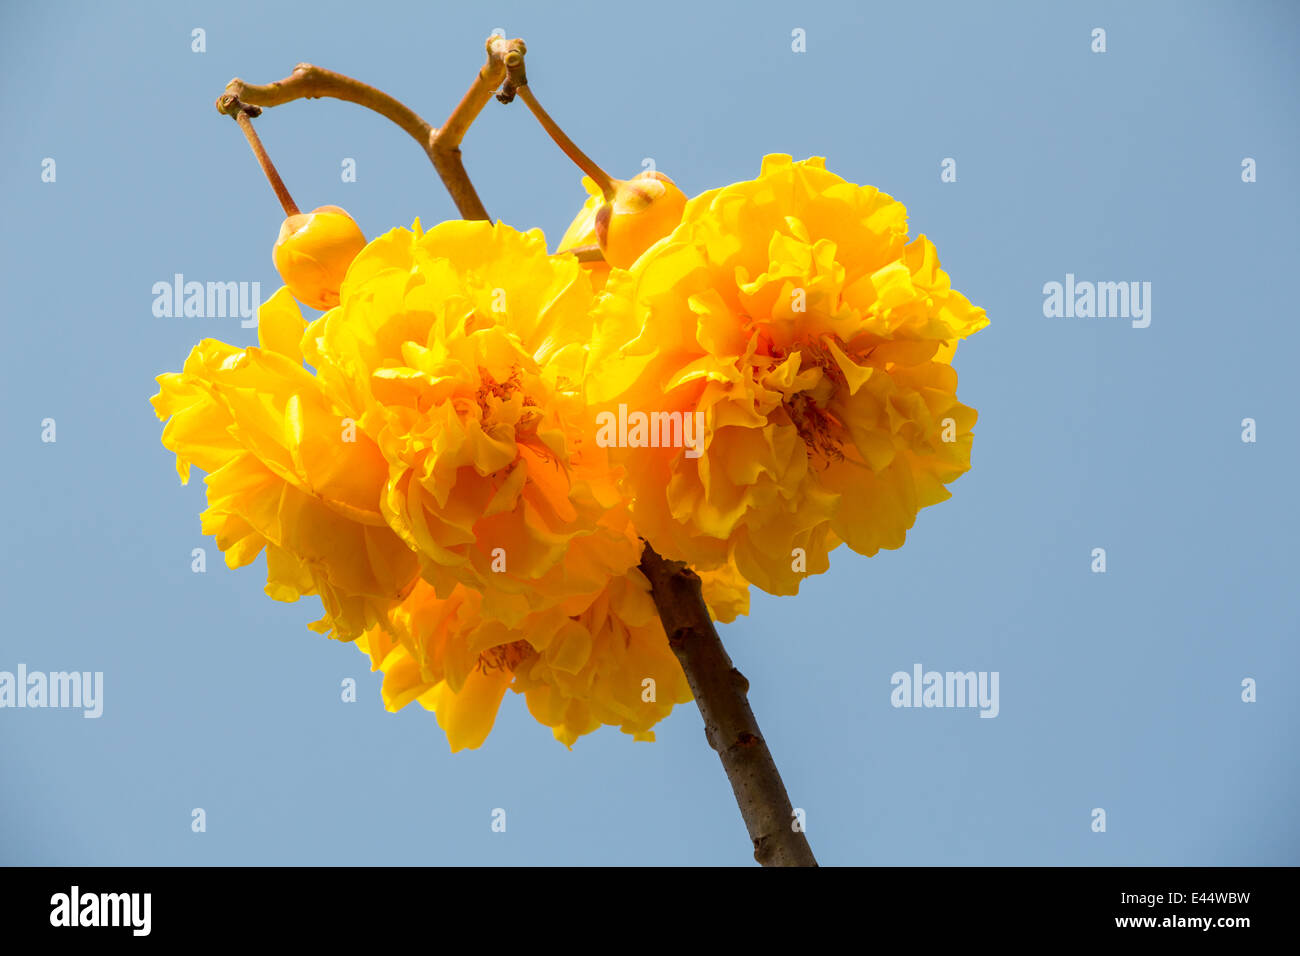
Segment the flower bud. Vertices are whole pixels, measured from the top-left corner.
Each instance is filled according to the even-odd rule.
[[[687,200],[685,195],[668,176],[654,170],[644,172],[628,181],[615,181],[616,189],[613,199],[603,202],[595,215],[594,228],[597,241],[608,263],[619,268],[629,268],[642,253],[657,241],[670,233],[680,223]]]
[[[273,259],[278,273],[294,297],[304,304],[319,310],[326,310],[338,305],[340,288],[350,263],[367,243],[364,234],[347,212],[336,206],[320,206],[310,213],[290,215],[283,223],[273,250]]]

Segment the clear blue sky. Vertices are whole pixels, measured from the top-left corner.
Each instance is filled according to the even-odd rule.
[[[740,817],[695,708],[678,708],[647,745],[607,728],[566,750],[509,694],[485,748],[453,756],[428,712],[385,713],[364,656],[306,631],[316,603],[276,604],[262,594],[263,566],[230,572],[198,528],[204,485],[180,486],[147,398],[202,336],[254,344],[237,319],[155,318],[151,285],[173,277],[277,283],[269,252],[282,216],[234,124],[211,106],[231,76],[267,83],[307,60],[377,84],[439,124],[468,86],[493,28],[527,39],[530,83],[571,136],[617,176],[637,172],[648,155],[689,193],[755,175],[764,152],[821,155],[846,179],[877,185],[908,205],[913,232],[931,236],[955,285],[988,311],[992,324],[958,351],[961,397],[980,411],[971,472],[953,485],[954,499],[923,512],[904,549],[867,560],[845,551],[796,598],[755,598],[752,615],[722,633],[823,864],[1300,864],[1297,616],[1296,225],[1300,212],[1296,102],[1300,13],[1293,3],[746,4],[38,3],[27,0],[0,11],[3,339],[0,360],[3,528],[0,669],[104,671],[104,716],[54,710],[0,710],[0,864],[744,864],[752,861]],[[343,204],[369,234],[456,215],[421,150],[387,121],[350,104],[311,100],[267,111],[258,128],[300,204]],[[519,105],[491,103],[464,142],[467,165],[491,214],[557,239],[584,198],[578,176]],[[890,675],[920,662],[926,669],[999,671],[1000,715],[890,707]],[[1043,317],[1043,285],[1070,273],[1082,280],[1152,282],[1152,322]],[[209,549],[208,573],[190,573],[193,547]],[[358,679],[360,701],[340,702],[345,677]],[[342,158],[356,159],[358,182],[340,183]],[[1092,28],[1107,30],[1107,53],[1090,52]],[[1257,419],[1258,442],[1241,442],[1242,418]],[[1090,572],[1094,547],[1107,549],[1107,573]],[[957,160],[957,182],[939,182],[944,157]],[[1257,160],[1258,182],[1241,182],[1242,158]],[[207,811],[207,833],[190,832],[193,807]],[[191,53],[192,28],[205,28],[207,53]],[[495,807],[507,809],[507,833],[490,832]],[[44,418],[57,420],[57,443],[41,443]],[[807,53],[791,52],[792,29],[806,30]],[[56,159],[57,181],[41,182],[42,158]],[[1258,702],[1240,701],[1246,677],[1258,681]],[[1107,810],[1107,832],[1091,832],[1094,807]]]

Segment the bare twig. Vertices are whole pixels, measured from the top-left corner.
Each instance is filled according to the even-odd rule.
[[[459,147],[466,132],[496,88],[506,77],[504,58],[509,51],[524,49],[523,40],[509,40],[493,34],[486,42],[487,60],[467,93],[441,129],[435,129],[411,109],[388,94],[351,77],[305,63],[299,63],[289,77],[266,85],[249,84],[238,78],[232,79],[217,102],[218,110],[233,115],[231,103],[239,103],[247,107],[272,107],[299,99],[328,97],[355,103],[385,116],[414,138],[432,162],[463,218],[485,220],[489,217],[465,170]]]
[[[257,107],[243,104],[234,95],[226,93],[217,102],[219,110],[235,119],[246,137],[258,162],[276,194],[287,217],[297,215],[300,211],[266,151],[251,121],[252,117],[260,115],[261,110]]]
[[[288,78],[263,85],[249,84],[238,78],[233,79],[227,84],[226,93],[236,96],[244,103],[264,107],[273,107],[300,99],[329,97],[355,103],[383,115],[407,132],[428,150],[432,127],[412,110],[391,96],[354,78],[307,63],[298,63]]]
[[[722,761],[754,847],[754,858],[764,866],[816,866],[816,862],[803,830],[796,827],[793,809],[781,777],[747,700],[748,682],[732,663],[718,637],[702,595],[700,579],[682,563],[666,561],[646,543],[640,566],[652,585],[652,595],[671,646],[682,665],[705,724],[707,739]]]
[[[512,51],[521,53],[525,48],[523,40],[517,38],[512,40],[494,34],[486,40],[487,61],[471,86],[442,127],[434,132],[430,144],[430,157],[465,219],[490,219],[464,170],[460,145],[469,127],[506,77],[505,57]]]
[[[613,200],[617,183],[573,142],[543,108],[528,84],[524,60],[525,48],[521,45],[519,49],[510,51],[505,58],[507,77],[498,98],[503,103],[511,103],[516,95],[523,100],[543,128],[561,150],[588,176],[599,186],[605,199]]]

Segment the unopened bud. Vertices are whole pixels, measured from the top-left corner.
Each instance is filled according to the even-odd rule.
[[[627,181],[615,181],[615,193],[612,200],[605,200],[595,214],[594,227],[596,239],[608,263],[619,268],[629,268],[642,253],[657,241],[672,232],[680,222],[688,198],[671,179],[658,171],[649,170]]]
[[[277,271],[294,297],[304,304],[319,310],[327,310],[339,304],[339,291],[350,264],[366,244],[366,239],[355,221],[338,206],[321,206],[309,213],[292,215],[285,219],[273,250],[273,258]]]

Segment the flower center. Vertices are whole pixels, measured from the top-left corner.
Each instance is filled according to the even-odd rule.
[[[524,639],[507,644],[499,645],[485,650],[479,656],[477,667],[482,673],[491,670],[507,670],[514,673],[522,663],[536,656],[536,651]]]
[[[782,403],[791,421],[810,453],[823,457],[827,464],[844,460],[841,441],[842,427],[838,419],[827,410],[819,407],[814,399],[807,392],[800,392]]]
[[[842,423],[827,407],[831,398],[839,389],[847,387],[847,382],[828,345],[822,339],[810,339],[794,343],[789,350],[774,345],[769,348],[770,363],[769,370],[773,370],[787,359],[791,351],[799,355],[801,373],[814,368],[820,369],[821,374],[814,382],[783,399],[782,406],[811,454],[822,458],[828,464],[844,460],[843,446],[844,430]],[[842,349],[844,344],[835,339],[835,343]]]
[[[502,401],[507,401],[513,393],[521,388],[521,370],[517,364],[511,368],[510,376],[503,382],[498,382],[488,370],[480,366],[478,370],[481,383],[476,396],[480,407],[486,416],[488,409],[487,399],[490,395]]]
[[[486,369],[480,366],[478,370],[480,381],[480,385],[475,396],[480,410],[480,421],[487,425],[493,418],[493,404],[488,399],[496,399],[496,405],[508,402],[514,394],[522,389],[522,370],[516,365],[511,368],[510,376],[504,381],[499,381]],[[530,395],[523,395],[521,403],[526,410],[520,414],[515,424],[517,439],[526,444],[535,435],[536,427],[541,417],[539,402]]]

